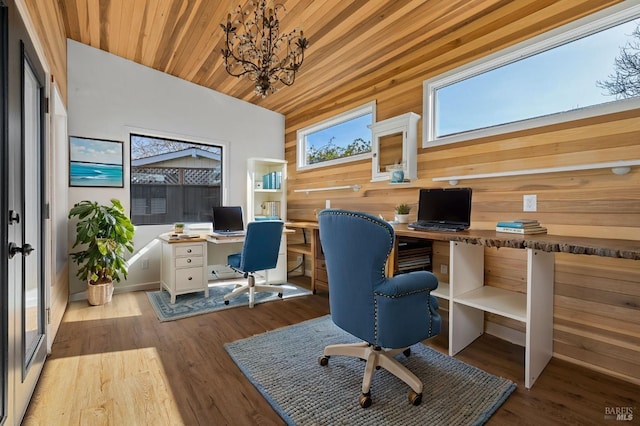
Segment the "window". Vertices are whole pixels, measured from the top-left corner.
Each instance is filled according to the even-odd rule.
[[[375,102],[369,103],[324,121],[297,131],[297,152],[298,156],[297,169],[302,170],[370,158],[371,152],[371,130],[368,126],[375,122]]]
[[[433,146],[609,113],[640,107],[640,20],[640,6],[630,8],[616,7],[568,25],[449,73],[424,82],[424,115],[426,119],[423,138],[423,147]]]
[[[134,225],[165,224],[180,222],[211,222],[212,207],[222,205],[222,146],[200,144],[137,134],[130,134],[131,156],[131,218]]]

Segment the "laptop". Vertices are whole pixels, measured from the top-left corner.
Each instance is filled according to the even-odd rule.
[[[470,222],[472,192],[471,188],[434,188],[430,189],[420,189],[418,208],[417,221],[407,225],[410,229],[434,231],[461,231],[469,228]]]
[[[213,235],[222,236],[244,236],[245,234],[242,209],[240,206],[219,206],[217,207],[213,207]]]

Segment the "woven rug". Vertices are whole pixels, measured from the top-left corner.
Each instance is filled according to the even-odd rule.
[[[287,423],[293,425],[475,425],[484,424],[516,388],[516,384],[506,379],[495,376],[420,344],[411,346],[411,356],[398,355],[398,359],[423,381],[424,386],[422,404],[416,407],[409,404],[407,397],[411,388],[382,368],[375,372],[371,388],[372,406],[364,410],[358,403],[365,363],[357,359],[341,356],[333,356],[326,367],[319,366],[318,360],[327,344],[357,342],[355,338],[335,326],[329,315],[226,344],[225,348],[242,371]]]
[[[159,320],[163,322],[170,321],[193,316],[241,306],[248,306],[249,302],[249,298],[248,294],[243,294],[229,301],[229,305],[225,305],[223,298],[234,289],[235,284],[231,283],[225,284],[209,284],[209,297],[204,297],[204,291],[185,294],[176,296],[176,304],[170,304],[170,294],[166,291],[159,291],[147,292],[148,298]],[[290,283],[280,284],[283,290],[283,299],[312,294],[310,291]],[[276,300],[280,300],[276,293],[268,292],[256,292],[253,305]]]

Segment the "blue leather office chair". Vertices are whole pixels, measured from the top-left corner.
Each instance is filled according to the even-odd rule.
[[[393,247],[395,235],[392,227],[386,222],[365,213],[334,209],[320,211],[318,216],[320,237],[328,275],[331,318],[336,325],[364,342],[353,344],[338,344],[326,346],[318,362],[325,367],[330,356],[337,355],[351,356],[366,360],[360,404],[363,408],[371,406],[370,388],[375,368],[383,367],[410,386],[409,401],[414,405],[421,404],[423,383],[394,357],[402,351],[406,357],[410,354],[410,346],[440,333],[441,324],[437,300],[429,293],[438,287],[437,277],[426,271],[417,271],[388,278],[385,273],[386,261]]]
[[[276,267],[284,223],[280,221],[260,221],[248,223],[246,230],[242,251],[228,256],[228,264],[235,270],[243,274],[248,280],[246,284],[237,287],[230,293],[224,296],[224,303],[229,305],[229,300],[243,293],[249,293],[249,307],[252,308],[254,304],[254,293],[258,291],[277,292],[279,297],[282,297],[282,287],[265,284],[255,285],[255,272],[268,270]]]

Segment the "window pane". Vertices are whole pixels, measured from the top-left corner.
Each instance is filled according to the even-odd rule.
[[[616,99],[638,96],[637,89],[640,70],[637,66],[640,62],[640,35],[637,31],[638,21],[631,21],[578,39],[533,55],[435,89],[435,138],[565,112],[578,110],[615,101]],[[620,68],[620,59],[625,52],[630,62],[637,64],[630,74]],[[631,86],[631,91],[624,93],[616,93],[608,88],[612,82],[617,86],[621,84]]]
[[[371,113],[353,119],[307,135],[307,164],[312,164],[320,162],[342,158],[364,153],[371,151],[371,131],[367,126],[372,124],[372,115]]]
[[[340,162],[356,160],[371,152],[371,131],[369,127],[374,121],[374,103],[370,103],[364,106],[348,111],[325,121],[305,128],[298,131],[298,168],[304,168],[308,166],[328,165]]]
[[[168,224],[178,222],[211,222],[212,207],[221,205],[222,169],[222,147],[131,134],[131,218],[135,225],[152,224]]]

